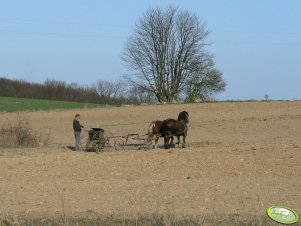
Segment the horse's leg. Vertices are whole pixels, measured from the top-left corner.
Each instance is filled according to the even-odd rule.
[[[177,144],[179,148],[180,141],[180,137],[181,136],[177,135],[177,141],[178,139]]]
[[[173,137],[171,132],[169,131],[168,130],[165,134],[165,149],[166,149],[170,148],[172,143],[173,143]]]
[[[158,136],[155,140],[155,149],[157,149],[157,145],[159,138]]]
[[[171,136],[170,139],[171,141],[169,145],[171,146],[169,147],[173,147],[173,143],[174,139],[173,136],[169,135]]]
[[[183,134],[183,142],[182,147],[185,148],[186,146],[186,142],[187,132],[187,128],[186,130]]]
[[[169,142],[168,136],[166,133],[164,136],[164,148],[167,149],[168,147],[168,140]]]
[[[185,148],[186,147],[185,140],[186,142],[186,137],[184,133],[183,138],[182,148]]]

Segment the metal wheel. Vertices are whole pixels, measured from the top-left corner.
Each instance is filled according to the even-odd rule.
[[[123,150],[125,146],[125,142],[123,138],[119,137],[117,138],[115,138],[114,141],[114,147],[116,151],[121,150]]]
[[[103,149],[106,143],[106,140],[105,140],[103,132],[98,132],[94,134],[92,138],[91,144],[92,148],[97,152],[95,153],[100,153],[98,152],[103,151]]]
[[[106,147],[107,149],[107,147],[112,149],[113,147],[115,150],[115,138],[113,134],[110,132],[108,131],[107,130],[105,135],[103,135],[103,139],[104,147]]]

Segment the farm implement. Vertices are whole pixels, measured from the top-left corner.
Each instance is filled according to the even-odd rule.
[[[101,128],[90,128],[92,129],[88,131],[88,138],[86,142],[85,149],[87,151],[94,151],[97,153],[104,151],[106,149],[112,149],[117,151],[119,150],[123,150],[127,148],[135,148],[139,150],[147,150],[151,148],[152,146],[152,142],[155,138],[156,137],[150,138],[149,139],[148,134],[138,134],[134,133],[118,136],[116,136],[112,133]]]

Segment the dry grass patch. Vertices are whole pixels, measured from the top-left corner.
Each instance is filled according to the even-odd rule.
[[[53,226],[69,226],[73,225],[82,226],[148,226],[219,226],[275,226],[280,224],[273,221],[266,216],[256,216],[252,215],[248,216],[243,216],[234,214],[230,215],[217,215],[211,214],[198,216],[182,217],[171,214],[160,215],[160,214],[153,215],[141,214],[134,216],[119,215],[99,216],[81,218],[71,218],[59,217],[50,219],[50,218],[26,220],[15,218],[0,219],[0,225],[11,226],[46,226],[44,225]],[[301,223],[295,223],[294,226],[301,226]]]
[[[28,119],[19,117],[19,115],[18,114],[16,121],[6,121],[1,124],[0,129],[0,147],[37,147],[49,145],[51,136],[50,135],[50,130],[48,129],[34,129],[31,127]]]

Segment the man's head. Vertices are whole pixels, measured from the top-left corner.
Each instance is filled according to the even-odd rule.
[[[78,114],[75,114],[75,119],[79,120],[80,118],[80,114],[76,113]]]

